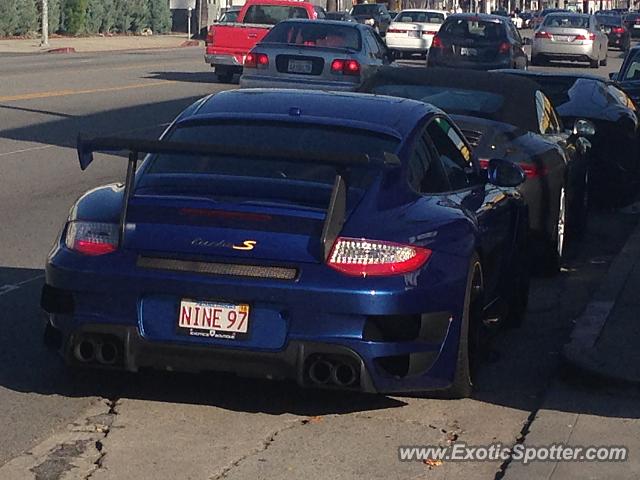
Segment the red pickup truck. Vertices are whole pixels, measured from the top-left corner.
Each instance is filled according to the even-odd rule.
[[[219,81],[230,82],[235,73],[242,74],[242,67],[245,56],[255,45],[262,40],[272,26],[283,20],[293,18],[303,18],[316,19],[325,17],[323,8],[303,0],[248,0],[240,11],[236,23],[222,23],[211,25],[209,28],[206,45],[205,61],[214,68]]]

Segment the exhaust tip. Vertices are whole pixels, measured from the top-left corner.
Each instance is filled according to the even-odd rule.
[[[332,382],[341,387],[347,387],[352,385],[355,383],[357,376],[356,370],[352,365],[344,363],[339,363],[332,371]]]
[[[325,384],[331,379],[333,368],[332,364],[327,361],[323,360],[315,360],[311,365],[309,369],[309,376],[314,383],[319,384]]]
[[[114,343],[110,342],[105,342],[98,345],[96,351],[96,358],[99,363],[107,365],[111,365],[115,363],[117,359],[118,353],[118,348]]]
[[[84,338],[77,343],[74,350],[74,354],[76,359],[84,363],[90,362],[94,360],[96,353],[96,345],[94,341],[88,338]]]

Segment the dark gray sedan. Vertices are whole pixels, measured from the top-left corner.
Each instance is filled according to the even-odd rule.
[[[380,67],[392,62],[392,56],[383,41],[371,27],[362,24],[322,20],[289,20],[278,23],[246,56],[240,83],[241,88],[260,88],[264,87],[354,91]]]

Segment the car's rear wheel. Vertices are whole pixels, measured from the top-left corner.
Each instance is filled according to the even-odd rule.
[[[445,398],[465,398],[470,396],[473,390],[474,375],[482,345],[481,341],[483,328],[482,318],[483,304],[483,287],[482,268],[478,256],[474,254],[470,263],[465,294],[463,316],[461,323],[457,358],[455,372],[452,384],[444,393]]]
[[[539,56],[532,56],[531,59],[530,64],[533,66],[540,66],[544,65],[544,63],[543,59]]]
[[[590,68],[594,68],[596,69],[598,68],[600,63],[598,59],[594,60],[590,60]]]
[[[607,66],[608,58],[607,52],[605,52],[605,57],[604,59],[600,61],[600,66]]]
[[[216,71],[215,71],[218,81],[222,83],[229,83],[232,81],[233,77],[233,71],[230,70],[225,68],[216,68]]]
[[[515,249],[513,255],[509,278],[506,279],[507,283],[506,299],[507,303],[507,315],[504,322],[504,326],[508,328],[516,328],[521,326],[527,309],[530,284],[530,260],[528,234],[529,223],[526,214],[524,219],[519,219],[520,223],[516,235]]]

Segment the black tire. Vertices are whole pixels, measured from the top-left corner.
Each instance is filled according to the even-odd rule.
[[[608,60],[607,55],[605,55],[605,58],[601,61],[600,62],[600,66],[607,66]]]
[[[544,63],[542,59],[538,56],[533,57],[533,55],[531,58],[530,65],[535,66],[540,66],[544,65]]]
[[[216,69],[216,75],[219,82],[224,83],[230,83],[232,80],[234,75],[232,71],[225,69]]]
[[[530,284],[530,261],[528,233],[529,224],[527,215],[524,219],[519,219],[520,223],[516,235],[515,250],[511,265],[509,278],[506,279],[507,283],[505,298],[507,305],[507,315],[504,321],[505,328],[517,328],[521,326],[525,316],[528,303]]]
[[[590,60],[589,63],[590,68],[596,69],[599,68],[599,60],[595,59],[597,60]]]
[[[480,341],[483,326],[482,319],[482,268],[478,256],[474,253],[470,263],[464,302],[464,310],[461,328],[455,372],[453,381],[450,387],[443,392],[443,398],[467,398],[472,394],[474,373],[476,368],[481,346]]]
[[[569,226],[568,239],[571,242],[578,240],[583,237],[587,228],[590,204],[590,188],[589,173],[587,169],[584,175],[584,181],[581,186],[579,194],[573,199],[573,203],[570,207],[571,215],[571,221]]]

